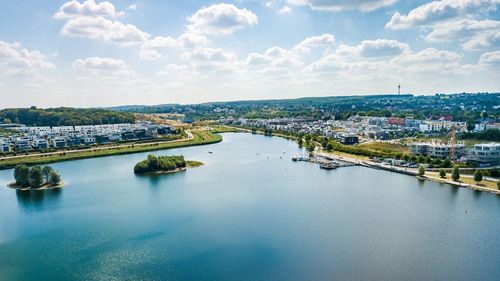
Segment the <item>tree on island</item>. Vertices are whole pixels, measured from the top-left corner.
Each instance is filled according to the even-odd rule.
[[[424,176],[425,172],[425,169],[423,165],[420,165],[418,171],[418,176]]]
[[[42,171],[42,167],[41,167],[37,165],[32,168],[31,168],[29,175],[29,182],[31,187],[38,188],[43,185],[44,181],[44,179]]]
[[[15,185],[22,187],[26,187],[39,188],[46,184],[54,186],[59,184],[61,182],[61,178],[59,174],[52,168],[48,166],[42,166],[44,167],[38,165],[31,168],[23,164],[15,166],[14,173]]]
[[[44,166],[42,169],[43,179],[44,177],[45,182],[49,182],[50,177],[52,172],[54,171],[52,167],[50,166]]]
[[[483,180],[483,176],[480,170],[478,169],[477,168],[474,174],[474,180],[476,183],[477,184]]]
[[[460,178],[459,168],[456,166],[454,166],[452,172],[451,177],[454,181],[458,181]]]
[[[47,181],[50,185],[55,186],[59,184],[60,184],[61,180],[60,174],[57,172],[53,170],[52,170],[49,175],[48,181]]]
[[[442,167],[439,171],[439,176],[444,179],[445,177],[446,179],[446,172]]]
[[[29,180],[30,171],[29,167],[23,164],[17,164],[14,170],[14,176],[16,185],[23,187],[26,187],[30,185]]]
[[[134,173],[138,174],[142,174],[155,172],[162,171],[171,171],[182,168],[186,167],[186,162],[183,156],[159,156],[159,157],[152,155],[148,155],[147,159],[139,162],[135,165],[134,169]]]

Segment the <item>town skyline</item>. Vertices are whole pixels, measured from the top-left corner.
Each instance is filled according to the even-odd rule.
[[[112,106],[132,104],[193,104],[206,102],[382,94],[397,94],[397,86],[401,83],[401,92],[418,95],[470,92],[499,92],[498,72],[500,65],[500,18],[497,0],[419,1],[378,0],[374,1],[297,1],[286,0],[262,1],[126,1],[81,1],[54,1],[49,4],[32,1],[21,3],[7,2],[0,4],[2,21],[0,28],[0,86],[3,107]]]

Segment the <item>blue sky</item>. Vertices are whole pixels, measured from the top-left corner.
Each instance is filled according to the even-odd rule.
[[[25,106],[102,106],[128,104],[191,103],[210,101],[388,93],[394,93],[400,82],[404,93],[423,94],[455,92],[500,91],[500,0],[452,0],[430,1],[366,0],[280,0],[200,1],[163,1],[157,0],[125,1],[117,0],[103,1],[0,1],[0,107]]]

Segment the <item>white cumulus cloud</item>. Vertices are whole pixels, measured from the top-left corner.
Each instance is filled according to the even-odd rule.
[[[96,16],[111,17],[113,18],[124,14],[120,12],[117,12],[113,4],[107,1],[97,3],[93,0],[87,0],[82,3],[75,1],[66,2],[60,7],[58,11],[54,16],[54,18],[59,19],[65,19],[73,17],[82,16]]]
[[[392,5],[398,1],[396,0],[286,0],[287,4],[293,6],[309,6],[312,10],[333,11],[353,10],[370,11],[375,10],[383,7]]]
[[[246,9],[240,9],[231,4],[221,3],[202,8],[186,19],[189,23],[188,28],[189,31],[196,33],[211,35],[229,35],[242,28],[254,25],[258,23],[258,17],[252,12]]]
[[[20,43],[15,42],[11,43],[0,41],[0,65],[4,65],[9,75],[17,76],[36,75],[43,69],[55,68],[54,64],[50,63],[47,59],[47,57],[37,50],[31,50],[24,48],[22,48]]]
[[[397,12],[393,15],[390,21],[386,24],[386,28],[395,29],[406,29],[420,26],[424,26],[455,18],[472,16],[496,11],[497,5],[500,4],[500,0],[443,0],[441,1],[434,1],[418,7],[410,11],[407,15],[403,15]]]

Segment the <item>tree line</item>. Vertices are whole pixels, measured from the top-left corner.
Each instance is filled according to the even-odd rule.
[[[134,170],[134,174],[142,174],[155,172],[162,171],[171,171],[177,169],[186,167],[186,162],[183,156],[160,156],[148,155],[147,159],[139,162],[135,165]]]
[[[14,172],[14,177],[16,186],[25,187],[38,188],[44,185],[56,186],[56,185],[60,184],[61,180],[60,174],[50,166],[42,166],[36,165],[31,168],[23,164],[20,164],[15,167]]]
[[[0,123],[17,123],[32,126],[66,126],[89,125],[114,124],[119,123],[135,123],[135,117],[132,113],[111,111],[111,110],[88,108],[71,108],[65,107],[57,108],[41,109],[34,107],[29,108],[13,108],[0,110]]]

